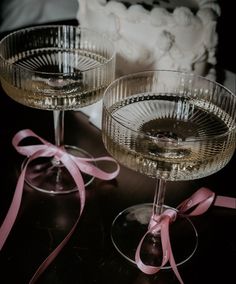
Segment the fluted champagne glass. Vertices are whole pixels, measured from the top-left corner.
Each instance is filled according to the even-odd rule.
[[[77,26],[65,25],[51,25],[47,26],[38,26],[22,29],[12,33],[3,38],[0,43],[0,75],[2,87],[11,98],[21,104],[34,108],[45,110],[53,111],[55,136],[55,145],[64,149],[74,155],[81,157],[91,157],[91,155],[85,151],[74,146],[68,146],[64,145],[64,111],[71,110],[77,110],[83,107],[94,103],[101,99],[104,90],[110,82],[114,79],[115,73],[115,48],[112,41],[108,38],[94,31]],[[32,161],[28,165],[26,175],[26,180],[29,185],[38,190],[49,193],[56,194],[69,193],[77,190],[74,181],[68,171],[62,164],[53,158],[38,158]],[[92,181],[93,177],[84,175],[86,186]]]
[[[160,216],[168,207],[164,202],[166,185],[167,181],[184,181],[202,178],[210,175],[222,169],[229,161],[234,153],[235,145],[236,96],[222,85],[199,76],[178,71],[153,70],[130,74],[117,79],[106,89],[103,99],[103,111],[102,132],[104,144],[109,153],[121,164],[133,170],[146,175],[156,180],[156,189],[153,204],[141,204],[132,206],[123,210],[115,219],[112,225],[111,234],[113,243],[121,255],[131,262],[135,264],[135,252],[141,239],[148,230],[151,216]],[[177,265],[184,263],[193,255],[197,247],[198,237],[196,229],[193,223],[189,218],[183,216],[170,224],[170,236],[173,252]],[[161,249],[160,236],[155,233],[147,235],[148,241],[142,246],[148,250],[141,253],[145,259],[145,263],[149,265],[161,265]]]

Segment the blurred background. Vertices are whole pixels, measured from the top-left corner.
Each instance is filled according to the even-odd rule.
[[[218,65],[223,67],[225,69],[230,71],[234,73],[236,73],[236,63],[235,57],[236,49],[236,45],[234,37],[235,35],[234,29],[235,25],[235,11],[230,4],[230,1],[220,0],[219,1],[219,3],[221,7],[221,15],[218,22],[218,32],[219,36],[218,55],[217,53],[218,61]]]
[[[20,0],[0,0],[0,36],[3,36],[7,32],[18,28],[35,24],[62,21],[76,22],[76,15],[78,8],[78,0]],[[232,6],[232,1],[218,0],[218,2],[221,8],[221,15],[218,21],[218,32],[219,38],[218,51],[217,55],[219,68],[228,70],[236,74],[235,54],[236,50],[236,45],[234,37],[235,17],[235,11]]]

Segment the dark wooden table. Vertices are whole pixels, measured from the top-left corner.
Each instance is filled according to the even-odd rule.
[[[144,274],[121,257],[112,245],[110,234],[111,223],[118,213],[129,206],[146,202],[152,202],[155,182],[149,178],[121,166],[120,175],[113,181],[103,181],[96,179],[86,190],[86,205],[81,219],[72,237],[54,261],[40,278],[38,283],[51,284],[165,284],[178,283],[174,274],[171,270],[162,271],[156,275],[150,276]],[[76,193],[66,195],[54,196],[39,192],[25,185],[21,207],[15,224],[4,247],[0,253],[0,283],[7,284],[27,284],[37,268],[55,247],[60,243],[70,230],[79,215],[80,201]],[[236,283],[236,210],[217,207],[212,207],[208,212],[201,216],[191,218],[199,233],[199,244],[196,252],[190,260],[178,268],[185,284],[214,283]],[[0,176],[0,223],[3,221],[12,199],[23,159],[14,149],[11,141],[14,135],[20,130],[28,128],[50,142],[54,143],[53,120],[52,112],[29,108],[15,102],[7,96],[0,86],[0,161],[1,165]],[[236,197],[235,177],[236,159],[236,153],[229,164],[219,172],[206,178],[189,182],[170,182],[168,185],[165,203],[174,207],[202,186],[208,187],[217,194]],[[89,152],[96,158],[107,154],[101,138],[101,131],[89,123],[88,118],[80,112],[67,111],[65,115],[65,144],[80,146]]]
[[[82,217],[76,230],[69,242],[41,277],[39,283],[120,284],[178,283],[172,271],[163,271],[154,276],[147,276],[122,258],[114,248],[110,238],[110,230],[112,221],[119,212],[128,206],[145,202],[152,202],[155,181],[125,168],[123,166],[119,175],[116,180],[106,182],[96,179],[86,190],[86,205]],[[21,207],[16,222],[4,247],[0,254],[0,283],[27,283],[41,263],[64,237],[73,225],[79,213],[79,199],[76,193],[59,196],[53,196],[42,193],[25,186]],[[236,275],[236,235],[235,231],[236,217],[236,210],[214,207],[202,216],[191,218],[199,233],[199,243],[197,251],[187,263],[178,268],[185,282],[190,284],[209,283],[235,283]],[[0,181],[0,222],[4,219],[12,198],[22,162],[24,158],[17,153],[11,144],[11,140],[15,133],[22,129],[29,128],[42,137],[53,143],[53,119],[52,112],[28,108],[13,101],[0,89],[0,160],[1,164]],[[168,184],[166,199],[168,205],[175,206],[202,186],[207,186],[218,194],[236,197],[235,180],[236,157],[234,156],[228,165],[219,172],[207,178],[190,182],[172,182]],[[95,158],[107,154],[102,142],[101,133],[97,128],[90,124],[87,117],[79,112],[68,111],[65,115],[65,143],[79,146],[90,152]]]

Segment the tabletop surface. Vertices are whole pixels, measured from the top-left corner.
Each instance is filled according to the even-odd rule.
[[[115,180],[109,181],[103,181],[96,179],[86,189],[86,205],[79,223],[70,240],[56,258],[39,279],[38,283],[116,284],[129,284],[178,283],[174,274],[171,270],[164,270],[153,276],[148,276],[122,258],[112,245],[110,234],[111,223],[118,213],[129,206],[152,201],[154,192],[155,181],[122,166],[119,176]],[[52,250],[59,244],[68,233],[78,217],[80,206],[80,201],[77,193],[57,196],[48,195],[37,191],[25,185],[20,210],[15,224],[4,247],[0,253],[0,283],[28,283],[35,271]],[[191,218],[198,231],[199,241],[197,251],[189,261],[178,267],[185,284],[211,283],[235,283],[236,237],[235,229],[236,215],[236,210],[219,207],[212,207],[203,215]],[[11,99],[0,88],[0,159],[1,163],[0,182],[0,222],[3,221],[11,202],[24,157],[20,156],[12,146],[12,138],[20,130],[28,128],[47,140],[53,143],[53,112],[29,108],[15,102]],[[234,177],[236,165],[236,155],[234,155],[228,165],[216,174],[202,179],[189,182],[168,182],[165,204],[175,207],[202,186],[208,187],[218,195],[236,197],[235,182]],[[86,150],[95,157],[107,155],[102,140],[101,131],[91,124],[86,116],[82,112],[66,111],[65,116],[65,143],[69,145],[76,145]]]

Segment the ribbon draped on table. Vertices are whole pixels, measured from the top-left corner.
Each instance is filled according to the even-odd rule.
[[[12,143],[16,150],[21,154],[28,157],[27,161],[24,166],[18,180],[12,202],[5,218],[0,228],[0,250],[1,250],[13,226],[20,208],[22,197],[26,170],[29,163],[33,160],[39,157],[53,157],[62,163],[70,173],[76,184],[80,198],[80,211],[77,220],[68,234],[63,240],[44,261],[37,270],[32,278],[31,277],[30,283],[35,283],[38,278],[54,259],[66,244],[73,233],[79,221],[85,205],[85,187],[81,172],[85,173],[103,180],[111,180],[117,176],[120,168],[118,163],[110,157],[90,158],[79,158],[68,153],[62,148],[57,147],[43,139],[30,130],[26,129],[18,132],[13,138]],[[114,162],[117,166],[115,172],[108,173],[96,167],[93,162],[103,161]],[[42,144],[31,145],[27,146],[19,146],[21,141],[30,137],[37,138]]]
[[[12,142],[14,146],[19,153],[28,157],[27,161],[24,166],[18,180],[12,202],[3,223],[0,228],[0,250],[2,249],[13,226],[20,208],[23,191],[25,176],[28,164],[33,160],[39,157],[54,157],[64,165],[70,173],[76,184],[80,198],[80,210],[78,218],[70,231],[62,241],[44,261],[39,267],[31,279],[30,284],[35,283],[39,277],[56,257],[69,240],[75,229],[79,221],[84,208],[86,196],[85,191],[85,187],[81,172],[83,172],[103,180],[110,180],[116,177],[119,173],[120,168],[117,162],[110,157],[103,157],[94,159],[80,158],[67,153],[63,148],[59,148],[43,139],[30,130],[26,129],[18,132],[13,138]],[[217,196],[210,190],[206,188],[201,188],[189,198],[181,203],[176,209],[167,209],[160,216],[152,215],[148,230],[141,240],[137,248],[135,257],[136,263],[140,270],[147,274],[155,274],[169,261],[174,272],[180,283],[184,283],[178,271],[172,251],[169,235],[169,226],[179,215],[196,216],[202,214],[208,210],[211,205],[227,207],[236,209],[236,199],[222,196]],[[160,232],[163,252],[163,259],[160,267],[150,266],[143,263],[140,257],[141,246],[147,234],[154,232]],[[106,161],[115,162],[117,167],[115,171],[110,173],[105,172],[98,168],[92,163],[98,161]],[[33,137],[38,139],[43,144],[24,146],[20,146],[21,141],[29,137]]]

